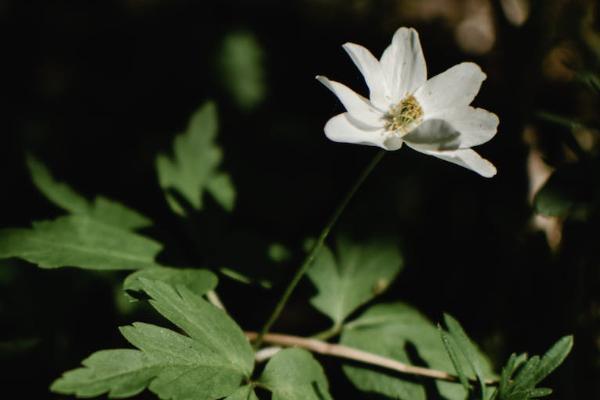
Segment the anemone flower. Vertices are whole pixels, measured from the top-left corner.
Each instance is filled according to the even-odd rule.
[[[316,77],[339,98],[346,111],[329,119],[324,128],[326,136],[333,141],[377,146],[391,151],[400,149],[404,143],[416,151],[451,162],[472,170],[485,177],[493,177],[496,173],[496,167],[470,148],[488,142],[496,133],[499,121],[496,115],[483,109],[470,106],[486,77],[478,65],[470,62],[461,63],[428,80],[425,62],[417,31],[411,28],[399,28],[394,35],[391,44],[384,52],[380,60],[376,59],[368,49],[356,44],[346,42],[343,46],[364,77],[370,93],[369,99],[363,97],[342,84],[322,76]]]

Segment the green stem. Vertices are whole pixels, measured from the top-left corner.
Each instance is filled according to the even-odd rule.
[[[350,190],[345,196],[335,210],[330,219],[321,232],[317,240],[301,266],[297,271],[280,299],[272,313],[260,332],[254,344],[254,349],[258,349],[262,343],[264,335],[268,333],[274,323],[278,318],[285,307],[291,295],[298,284],[313,262],[318,252],[323,245],[331,230],[343,212],[350,201],[371,172],[384,156],[386,150],[380,150],[359,176]]]
[[[344,327],[343,323],[339,323],[326,330],[317,333],[311,336],[311,338],[326,341],[340,334],[342,330]]]

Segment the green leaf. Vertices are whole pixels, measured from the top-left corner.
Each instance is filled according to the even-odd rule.
[[[236,194],[234,186],[229,175],[225,173],[218,173],[210,178],[210,179],[207,183],[206,189],[224,209],[231,212],[234,207]]]
[[[500,380],[499,387],[499,392],[504,392],[508,387],[510,383],[510,380],[516,370],[527,361],[527,354],[523,353],[518,356],[514,353],[512,353],[507,364],[503,367]]]
[[[101,222],[128,230],[137,230],[152,225],[152,221],[141,214],[127,207],[122,204],[101,196],[97,196],[95,199],[93,204],[87,214],[92,218]]]
[[[0,258],[16,257],[26,260],[43,268],[74,267],[103,270],[138,269],[157,266],[154,259],[162,247],[159,243],[140,235],[98,222],[88,216],[72,215],[49,221],[34,222],[32,229],[8,229],[0,230]]]
[[[162,154],[157,157],[156,166],[160,185],[164,190],[169,204],[174,211],[183,216],[189,207],[200,211],[203,207],[203,191],[208,191],[221,206],[229,212],[233,209],[235,198],[235,190],[228,175],[217,170],[223,157],[220,149],[215,143],[218,128],[216,106],[211,102],[207,102],[192,116],[186,131],[175,138],[173,145],[173,157]]]
[[[146,388],[155,393],[162,399],[183,400],[208,399],[219,399],[235,393],[243,380],[249,378],[253,368],[253,352],[241,329],[223,312],[182,286],[176,288],[162,282],[142,279],[142,288],[151,298],[151,304],[160,313],[183,331],[186,335],[164,328],[139,322],[121,329],[123,336],[139,350],[108,350],[97,352],[82,362],[84,367],[67,372],[52,384],[51,390],[58,393],[76,395],[80,397],[92,397],[107,393],[113,398],[133,396]]]
[[[439,328],[442,341],[455,370],[461,383],[467,392],[471,390],[471,388],[468,379],[464,372],[458,355],[460,350],[458,348],[452,336],[445,331],[440,326]]]
[[[138,212],[127,207],[122,204],[98,195],[93,204],[66,184],[55,180],[47,167],[33,156],[27,155],[27,164],[33,181],[35,185],[49,201],[61,208],[73,214],[86,215],[101,222],[128,230],[134,230],[149,226],[153,223],[147,218]]]
[[[573,346],[573,336],[565,336],[555,343],[543,356],[537,369],[535,376],[535,384],[539,383],[554,371],[557,367],[561,365],[571,351]]]
[[[222,83],[240,108],[246,110],[250,110],[256,107],[264,100],[266,93],[266,80],[264,74],[264,52],[255,35],[249,32],[234,32],[227,35],[222,44],[221,51],[219,55],[219,71]]]
[[[173,286],[184,285],[191,291],[199,295],[203,295],[216,287],[218,282],[217,276],[208,270],[204,269],[192,269],[190,268],[182,269],[166,267],[158,267],[156,268],[150,268],[137,271],[127,276],[123,284],[124,290],[128,292],[137,292],[142,291],[143,283],[143,279],[161,281],[169,284]]]
[[[341,344],[395,359],[402,362],[414,365],[424,364],[428,367],[453,373],[454,369],[439,335],[438,328],[415,309],[403,303],[389,303],[372,306],[355,320],[347,323],[341,337]],[[343,368],[345,373],[355,386],[364,391],[382,394],[391,398],[417,400],[426,398],[422,385],[412,377],[346,364]],[[436,384],[440,392],[445,398],[453,400],[465,400],[466,390],[459,384],[437,381]],[[488,376],[492,375],[489,363],[483,355],[479,354],[485,372]],[[467,361],[459,354],[459,363],[466,372],[469,368]]]
[[[273,392],[272,400],[322,400],[331,399],[329,392],[328,382],[321,366],[308,351],[300,349],[286,349],[278,352],[267,364],[261,376],[260,381],[266,388]]]
[[[337,257],[326,247],[322,248],[308,274],[318,291],[317,295],[311,299],[311,304],[332,319],[335,325],[339,326],[349,315],[359,307],[383,292],[395,278],[402,268],[402,258],[395,244],[379,240],[359,245],[351,243],[346,240],[339,240],[337,248]]]
[[[538,398],[548,396],[553,393],[552,389],[548,388],[536,388],[531,390],[528,394],[530,398]]]
[[[246,385],[241,387],[235,392],[226,398],[225,400],[259,400],[255,393],[253,389],[250,385]]]
[[[534,356],[525,362],[519,370],[519,365],[523,363],[524,359],[523,355],[519,357],[512,355],[503,370],[500,384],[498,388],[498,400],[525,400],[542,397],[551,394],[552,390],[547,388],[536,388],[536,386],[559,366],[562,364],[572,349],[573,344],[573,340],[572,336],[565,336],[558,341],[545,353],[543,357]],[[514,378],[511,376],[516,372]]]
[[[484,372],[484,368],[481,363],[479,355],[480,353],[475,344],[470,339],[458,321],[448,314],[444,314],[444,320],[450,334],[454,340],[457,347],[463,354],[468,364],[475,373],[480,386],[481,396],[482,399],[488,399],[487,388],[485,382],[486,378]]]

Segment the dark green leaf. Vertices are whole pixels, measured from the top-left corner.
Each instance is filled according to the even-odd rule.
[[[87,216],[73,215],[49,221],[36,222],[31,229],[8,229],[0,230],[0,258],[6,258],[15,257],[24,259],[43,268],[76,267],[87,269],[116,270],[121,269],[138,269],[157,266],[154,260],[155,256],[160,252],[162,246],[158,243],[143,236],[101,223]]]
[[[66,184],[55,180],[45,165],[32,156],[27,156],[27,162],[32,179],[36,187],[43,193],[46,198],[59,207],[73,214],[86,215],[101,222],[121,228],[134,230],[151,225],[152,223],[149,219],[137,212],[119,203],[98,195],[93,204]]]
[[[216,106],[211,102],[207,102],[192,116],[186,131],[175,138],[173,145],[173,158],[160,154],[155,161],[160,185],[165,192],[169,204],[173,210],[183,216],[189,207],[200,211],[203,207],[203,191],[208,191],[222,207],[229,211],[233,208],[235,197],[235,191],[228,174],[217,171],[222,159],[222,153],[220,149],[215,143],[217,132],[217,115]]]
[[[272,400],[324,400],[331,399],[329,392],[328,382],[321,366],[308,351],[300,349],[287,349],[279,351],[268,363],[260,378],[260,382],[273,393]]]
[[[311,303],[319,310],[331,318],[335,325],[339,325],[356,309],[384,291],[398,274],[402,266],[402,259],[397,248],[394,244],[380,240],[360,245],[351,243],[346,240],[340,240],[337,247],[337,257],[326,247],[322,248],[308,274],[318,291],[317,295],[311,299]]]
[[[83,367],[66,373],[53,384],[51,389],[57,393],[74,394],[80,397],[92,397],[107,393],[113,398],[132,396],[147,388],[163,399],[182,400],[209,399],[219,399],[233,394],[238,390],[242,380],[249,378],[253,368],[253,352],[241,329],[221,310],[211,305],[184,287],[175,288],[163,282],[142,279],[142,288],[151,298],[151,304],[160,313],[183,331],[187,336],[168,329],[143,323],[135,323],[131,326],[121,328],[122,335],[139,350],[109,350],[97,352],[83,362]]]

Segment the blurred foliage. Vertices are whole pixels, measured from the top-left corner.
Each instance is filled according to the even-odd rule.
[[[217,70],[225,88],[240,108],[249,111],[257,107],[264,99],[266,95],[266,73],[264,63],[264,52],[255,35],[250,32],[232,32],[223,39],[221,51],[218,57]]]

